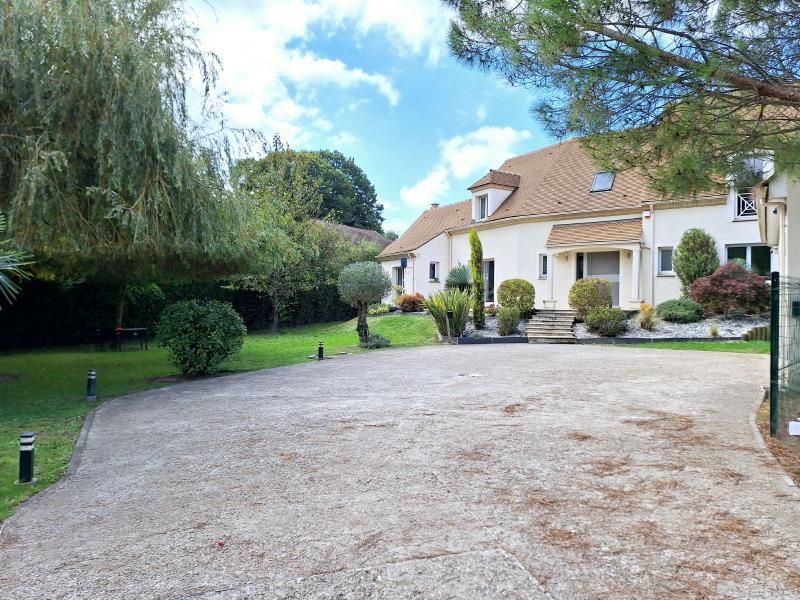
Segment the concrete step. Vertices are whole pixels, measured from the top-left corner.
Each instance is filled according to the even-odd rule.
[[[575,320],[571,318],[532,318],[527,321],[529,322],[544,323],[550,324],[551,323],[563,323],[572,324]]]

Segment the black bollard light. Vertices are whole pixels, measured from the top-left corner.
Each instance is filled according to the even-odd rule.
[[[86,399],[91,402],[96,401],[97,396],[96,391],[96,370],[90,369],[87,374],[87,390]]]
[[[34,457],[35,433],[31,432],[26,432],[21,435],[20,440],[19,478],[18,481],[19,484],[28,484],[34,482]]]
[[[450,310],[449,309],[446,313],[447,332],[448,338],[451,337],[451,325],[450,325],[452,321],[454,316],[454,312]]]
[[[324,358],[324,342],[320,341],[319,343],[317,356],[318,360],[323,360]]]

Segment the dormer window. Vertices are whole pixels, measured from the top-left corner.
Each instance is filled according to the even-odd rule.
[[[478,220],[485,220],[488,216],[488,195],[482,195],[477,198],[478,206]]]
[[[594,178],[591,190],[593,192],[611,191],[614,181],[615,173],[606,171],[608,172],[598,172]]]

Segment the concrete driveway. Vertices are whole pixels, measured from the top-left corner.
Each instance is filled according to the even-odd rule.
[[[509,345],[392,350],[176,386],[112,401],[96,413],[77,474],[26,502],[6,524],[0,540],[0,596],[7,598],[239,598],[251,597],[396,598],[800,598],[800,503],[771,457],[757,445],[749,420],[768,374],[766,357],[605,347]]]

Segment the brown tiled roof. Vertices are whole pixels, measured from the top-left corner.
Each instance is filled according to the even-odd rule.
[[[662,196],[650,189],[646,175],[633,170],[616,173],[611,191],[591,192],[594,176],[600,171],[578,140],[570,140],[543,149],[506,160],[499,170],[518,173],[520,177],[520,185],[487,220],[493,221],[516,216],[557,214],[626,208],[639,209],[644,201],[657,200]]]
[[[500,170],[494,170],[492,169],[483,177],[471,185],[468,189],[471,190],[478,187],[491,184],[495,184],[509,187],[518,188],[520,184],[520,175]]]
[[[389,245],[392,241],[387,238],[378,232],[372,230],[354,227],[338,223],[329,223],[325,221],[319,221],[320,223],[329,224],[337,230],[339,234],[354,243],[359,244],[366,241],[376,244],[382,249]]]
[[[472,219],[471,199],[464,201],[428,209],[396,240],[384,249],[379,256],[386,256],[413,251],[445,231],[456,227],[468,225]]]
[[[634,242],[641,241],[642,235],[642,223],[641,218],[631,219],[569,224],[554,225],[551,230],[546,245],[550,246],[605,242]]]

